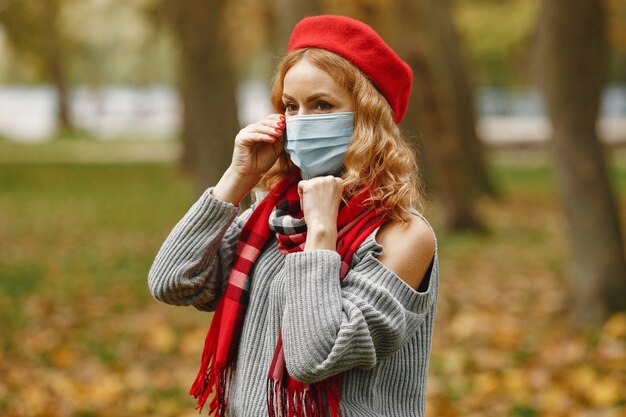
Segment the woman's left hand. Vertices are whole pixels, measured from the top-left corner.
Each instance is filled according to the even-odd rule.
[[[325,176],[306,180],[300,181],[298,185],[298,191],[304,216],[308,231],[305,249],[335,249],[336,244],[337,224],[337,217],[343,191],[342,179],[332,176]]]

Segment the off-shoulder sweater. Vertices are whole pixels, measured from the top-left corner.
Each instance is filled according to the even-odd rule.
[[[296,252],[285,255],[278,251],[276,237],[270,238],[251,271],[250,297],[239,346],[235,375],[229,401],[230,417],[256,417],[268,415],[266,399],[266,380],[279,332],[282,326],[287,371],[297,380],[312,383],[343,372],[341,411],[343,417],[394,416],[424,416],[427,374],[438,286],[438,266],[436,249],[431,265],[418,290],[413,289],[377,259],[384,249],[375,239],[378,228],[364,242],[354,254],[349,272],[343,280],[339,280],[341,260],[337,252],[330,250]],[[209,188],[177,224],[162,245],[149,272],[148,280],[150,291],[156,299],[173,305],[191,305],[203,311],[213,311],[227,282],[239,233],[255,206],[240,214],[238,207],[213,197]]]

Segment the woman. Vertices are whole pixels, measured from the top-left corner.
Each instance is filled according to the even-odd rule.
[[[205,346],[201,368],[191,390],[201,406],[211,397],[209,414],[235,416],[323,416],[421,416],[424,412],[426,378],[437,292],[437,264],[435,238],[429,224],[411,207],[419,203],[415,159],[396,125],[405,115],[413,72],[368,25],[339,15],[304,18],[294,29],[289,44],[289,53],[279,66],[272,91],[272,101],[277,113],[242,129],[236,137],[232,163],[218,183],[205,192],[173,230],[158,253],[149,275],[150,291],[161,301],[215,312]],[[238,203],[257,185],[266,196],[238,217]]]

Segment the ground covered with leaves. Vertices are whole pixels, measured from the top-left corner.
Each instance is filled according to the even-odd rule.
[[[196,198],[192,188],[173,163],[131,163],[13,162],[5,159],[0,168],[0,415],[8,417],[57,416],[197,416],[187,391],[194,376],[210,316],[190,308],[171,307],[154,301],[147,291],[146,276],[155,253],[171,228]],[[553,175],[543,152],[498,153],[493,156],[493,173],[502,194],[498,200],[481,201],[479,209],[489,228],[487,235],[439,233],[440,293],[428,388],[427,416],[555,416],[626,416],[626,314],[617,314],[595,329],[577,330],[570,326],[565,261],[567,254],[565,221],[556,196]],[[622,219],[626,222],[626,157],[619,151],[614,159],[613,179],[621,195]],[[437,205],[434,201],[426,213],[437,229]]]

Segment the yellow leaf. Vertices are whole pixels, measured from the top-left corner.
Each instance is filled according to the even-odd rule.
[[[49,386],[54,393],[56,397],[65,399],[72,400],[78,396],[76,385],[71,378],[67,376],[64,372],[56,372],[54,373],[50,373],[47,377]]]
[[[597,351],[601,358],[606,361],[609,366],[613,369],[626,369],[626,341],[620,341],[620,340],[604,338],[599,344],[597,348]]]
[[[477,368],[484,370],[499,370],[506,366],[510,359],[510,354],[505,351],[494,349],[477,348],[472,351],[472,359]]]
[[[168,327],[164,325],[156,325],[148,328],[147,334],[147,342],[151,349],[158,352],[162,353],[166,353],[170,351],[174,346],[176,339],[174,332]]]
[[[198,328],[184,334],[181,340],[179,349],[181,354],[185,356],[191,357],[195,357],[201,354],[203,349],[205,337],[207,330]]]
[[[494,328],[490,336],[490,342],[496,347],[500,349],[509,350],[515,347],[519,344],[519,339],[521,334],[521,330],[518,322],[509,318],[505,318],[503,317]]]
[[[564,410],[569,407],[571,402],[570,395],[564,390],[557,386],[553,386],[548,388],[540,393],[540,405],[543,410],[550,412],[560,411]]]
[[[160,416],[172,416],[176,414],[181,408],[177,402],[171,399],[163,399],[157,401],[156,408]]]
[[[140,390],[148,386],[150,381],[149,375],[147,373],[144,369],[137,367],[130,369],[125,375],[124,378],[128,387],[134,390]]]
[[[622,313],[615,314],[603,325],[602,332],[603,335],[615,338],[619,338],[626,337],[626,314]]]
[[[591,367],[587,365],[580,365],[569,372],[567,379],[570,385],[578,391],[582,393],[587,392],[594,387],[597,381],[597,374],[595,370]]]
[[[457,315],[452,322],[449,329],[452,335],[458,340],[463,340],[474,337],[484,329],[484,323],[485,321],[481,314],[476,312],[465,312],[465,313]]]
[[[504,386],[508,394],[518,403],[526,403],[529,395],[528,384],[528,377],[524,371],[517,369],[507,369],[503,375]]]
[[[126,407],[131,413],[138,416],[141,415],[150,415],[146,412],[151,405],[151,399],[146,395],[141,393],[135,393],[127,400]]]
[[[603,380],[598,381],[591,387],[587,393],[587,398],[593,405],[600,406],[608,406],[612,405],[620,400],[620,387],[618,383],[613,380],[608,378],[601,379]]]
[[[531,369],[527,372],[527,376],[530,387],[534,390],[541,390],[547,386],[551,383],[551,379],[550,375],[547,370],[541,367]]]
[[[55,366],[61,368],[68,368],[76,363],[76,355],[75,351],[71,348],[67,346],[60,346],[54,350],[51,356],[52,361]]]
[[[445,373],[451,373],[460,372],[464,367],[467,361],[467,357],[465,353],[458,349],[450,349],[442,352],[442,363]]]
[[[495,392],[499,388],[500,384],[499,378],[492,372],[484,372],[477,375],[474,379],[474,383],[475,391],[482,394],[490,394]]]
[[[46,391],[41,387],[36,385],[32,385],[23,387],[21,394],[22,404],[24,407],[26,412],[25,415],[30,415],[32,416],[39,415],[45,410],[48,400],[48,396]]]
[[[90,394],[95,405],[102,407],[111,407],[119,398],[125,388],[123,382],[120,378],[112,374],[105,374],[96,379],[90,389]]]

